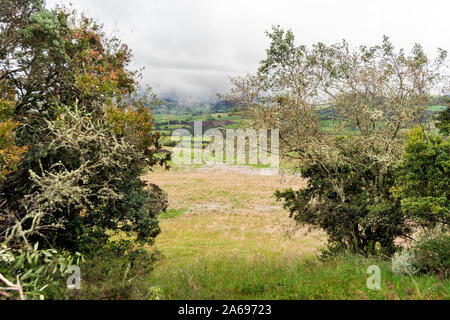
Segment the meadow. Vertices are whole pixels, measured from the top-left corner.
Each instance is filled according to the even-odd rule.
[[[162,254],[153,271],[140,280],[140,287],[160,289],[160,299],[448,299],[450,295],[450,282],[431,275],[405,276],[396,276],[391,273],[389,261],[352,255],[344,255],[329,261],[319,260],[320,253],[326,242],[326,235],[322,232],[297,226],[273,196],[276,189],[304,187],[305,182],[301,177],[293,175],[265,175],[257,168],[216,164],[212,166],[176,166],[170,171],[157,170],[144,178],[159,185],[169,193],[169,210],[160,217],[161,234],[157,239],[155,248]],[[368,278],[367,267],[377,265],[381,270],[381,290],[369,290],[366,284]]]
[[[333,259],[321,259],[321,254],[326,245],[327,238],[324,232],[297,225],[274,196],[275,191],[288,188],[299,189],[306,186],[306,181],[290,171],[288,166],[283,166],[281,174],[264,170],[266,166],[254,165],[239,166],[220,162],[208,165],[173,165],[170,171],[158,169],[147,175],[145,179],[162,187],[169,194],[169,209],[160,216],[161,233],[152,249],[161,253],[161,257],[150,274],[142,279],[146,287],[159,288],[162,299],[444,299],[450,298],[450,281],[431,275],[402,276],[392,274],[390,260],[346,254]],[[244,125],[244,118],[232,113],[217,113],[197,115],[156,115],[156,123],[181,122],[166,128],[170,129],[187,128],[181,123],[225,119],[235,122],[231,129]],[[321,127],[330,133],[335,132],[338,125],[329,106],[319,106],[317,111],[322,121]],[[381,290],[371,290],[366,286],[368,266],[377,265],[381,271]],[[430,114],[443,110],[442,106],[430,106],[428,110]],[[211,142],[194,136],[193,141]],[[167,139],[172,130],[167,130],[165,134]]]

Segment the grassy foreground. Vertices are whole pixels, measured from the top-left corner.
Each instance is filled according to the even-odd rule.
[[[325,244],[326,238],[323,233],[316,231],[309,233],[295,226],[280,203],[274,202],[273,191],[287,187],[300,188],[306,182],[297,176],[280,177],[273,175],[261,175],[257,169],[246,167],[215,166],[211,168],[176,168],[168,172],[157,171],[146,177],[150,181],[156,183],[169,193],[169,210],[161,219],[162,234],[157,238],[156,247],[164,256],[156,265],[154,271],[144,277],[139,286],[160,288],[160,299],[448,299],[450,295],[450,281],[443,281],[433,276],[394,276],[390,270],[390,262],[355,256],[342,256],[332,261],[322,262],[317,259],[319,248]],[[368,290],[366,283],[368,278],[367,269],[372,264],[381,268],[381,290]]]
[[[227,256],[213,257],[204,257],[197,259],[188,260],[171,268],[157,268],[149,280],[150,284],[160,286],[163,292],[162,299],[287,299],[364,299],[448,299],[450,286],[449,281],[443,282],[432,276],[392,276],[389,263],[355,256],[340,257],[333,261],[323,263],[306,258],[287,261],[276,257],[266,258],[262,257],[258,258],[236,254]],[[370,265],[378,265],[381,270],[381,290],[368,290],[366,283],[369,276],[366,272]]]

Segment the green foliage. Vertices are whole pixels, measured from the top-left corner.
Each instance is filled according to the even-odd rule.
[[[409,141],[406,146],[403,158],[397,173],[396,186],[391,189],[396,198],[400,199],[403,213],[414,220],[419,224],[426,227],[433,227],[437,224],[443,224],[448,226],[450,222],[450,143],[448,139],[438,136],[426,136],[422,129],[416,128],[411,132]]]
[[[127,68],[132,58],[130,50],[116,38],[109,38],[94,21],[64,8],[48,10],[38,1],[10,0],[2,5],[2,22],[0,49],[8,54],[0,55],[1,68],[0,72],[1,116],[9,126],[0,132],[2,150],[6,155],[2,160],[2,184],[0,188],[2,207],[0,230],[0,239],[16,246],[40,241],[42,245],[73,250],[87,250],[94,242],[106,243],[110,231],[133,233],[141,241],[152,243],[159,232],[157,215],[165,210],[164,193],[152,187],[150,192],[139,178],[149,168],[158,164],[164,165],[169,158],[168,154],[159,152],[159,135],[154,133],[154,122],[147,105],[158,101],[150,91],[141,97],[137,84],[140,74]],[[27,151],[23,158],[17,151]]]
[[[439,130],[440,128],[440,134],[447,136],[450,134],[450,107],[446,106],[448,107],[440,113],[439,116],[437,125],[436,125]],[[449,101],[448,103],[450,104],[450,99],[448,96],[447,98]]]
[[[59,299],[66,290],[66,279],[69,275],[66,272],[68,267],[72,265],[79,265],[83,258],[82,254],[76,253],[70,253],[53,249],[48,249],[38,250],[38,245],[24,249],[13,249],[2,244],[0,247],[0,273],[13,283],[16,283],[17,276],[23,289],[24,295],[27,300]],[[18,298],[18,293],[9,292],[13,297]]]
[[[440,231],[435,231],[435,234],[428,234],[424,236],[415,243],[413,249],[414,250],[416,263],[420,271],[428,273],[433,273],[447,279],[450,275],[450,234]]]
[[[345,249],[360,253],[373,254],[379,252],[390,255],[395,251],[394,238],[408,235],[410,231],[401,212],[399,203],[390,196],[389,190],[393,183],[392,174],[392,168],[377,166],[370,157],[361,152],[361,146],[357,139],[349,137],[345,139],[338,138],[334,150],[336,158],[344,159],[351,154],[353,161],[343,161],[336,163],[314,163],[304,164],[301,169],[302,176],[308,179],[307,187],[297,191],[289,190],[276,192],[277,199],[285,201],[284,207],[290,211],[292,216],[298,223],[325,230],[328,235],[328,241],[333,251]],[[386,177],[381,181],[377,179],[381,173]],[[336,187],[335,181],[339,181],[339,188]],[[390,170],[382,173],[381,170]]]
[[[285,205],[297,222],[323,229],[327,232],[331,247],[338,247],[368,254],[380,250],[389,255],[395,251],[394,238],[407,236],[411,232],[400,206],[400,202],[389,193],[394,184],[394,169],[401,158],[405,140],[404,129],[426,120],[425,109],[429,102],[431,88],[439,81],[439,70],[444,64],[448,52],[439,49],[439,57],[433,62],[425,54],[421,46],[417,44],[408,56],[404,50],[396,50],[386,36],[378,46],[352,49],[345,40],[332,45],[318,43],[310,47],[295,44],[293,32],[284,30],[278,26],[267,33],[271,43],[257,73],[232,79],[233,87],[226,98],[249,117],[252,126],[263,129],[278,129],[280,136],[279,153],[282,161],[293,161],[304,178],[308,179],[308,186],[305,190],[277,192],[277,199],[285,199]],[[331,106],[333,113],[326,122],[336,124],[336,128],[329,128],[321,122],[318,106]]]
[[[121,241],[116,243],[110,243],[103,247],[95,248],[80,265],[82,277],[81,290],[73,290],[66,292],[66,297],[70,299],[93,300],[122,300],[145,299],[157,299],[160,294],[157,287],[153,287],[149,288],[142,285],[144,278],[151,272],[153,264],[160,254],[144,249],[136,249],[133,241]]]
[[[136,236],[138,241],[142,243],[153,244],[155,238],[161,232],[158,223],[158,215],[164,212],[167,207],[167,194],[155,185],[150,185],[148,190],[144,188],[146,184],[140,180],[138,175],[133,175],[130,177],[125,177],[124,181],[119,181],[117,186],[119,191],[124,196],[113,206],[104,206],[97,212],[93,213],[94,217],[98,217],[92,227],[98,233],[99,229],[98,227],[104,225],[106,230],[112,230],[116,233],[122,231],[126,232],[129,236]]]

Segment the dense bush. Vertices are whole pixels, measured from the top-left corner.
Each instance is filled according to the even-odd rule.
[[[0,186],[1,207],[0,242],[5,241],[12,246],[27,245],[39,241],[43,246],[85,251],[95,242],[106,243],[110,231],[124,231],[135,234],[139,239],[151,244],[159,232],[157,214],[166,208],[164,202],[158,203],[162,190],[150,189],[139,178],[151,166],[165,163],[169,155],[159,153],[159,135],[155,132],[153,119],[146,104],[158,102],[152,93],[142,94],[138,88],[139,73],[128,69],[131,56],[129,49],[117,39],[107,37],[98,24],[65,8],[47,10],[42,1],[11,0],[2,3],[0,38],[0,85],[2,120],[0,135],[0,147],[8,159],[1,158],[2,182]]]
[[[145,278],[152,269],[154,263],[159,256],[159,252],[150,252],[148,249],[136,248],[133,241],[121,241],[116,243],[110,243],[103,247],[97,248],[85,257],[84,261],[80,263],[82,283],[81,290],[69,290],[64,293],[65,299],[92,300],[102,300],[157,299],[158,297],[158,288],[152,287],[140,286]]]
[[[303,177],[308,179],[307,187],[297,191],[289,190],[276,192],[276,196],[279,200],[284,199],[284,207],[288,209],[297,222],[325,230],[328,234],[330,245],[336,249],[345,249],[362,253],[374,254],[381,249],[383,254],[391,254],[395,251],[394,240],[398,237],[407,235],[411,232],[400,209],[400,204],[389,194],[389,190],[393,183],[393,168],[377,166],[370,157],[365,156],[356,138],[351,137],[345,139],[337,138],[334,150],[336,158],[353,157],[351,162],[342,161],[332,165],[312,162],[303,166],[301,172]],[[338,191],[333,183],[335,179],[339,181],[341,187]],[[385,175],[383,181],[376,181],[381,174]],[[378,182],[372,184],[368,181]],[[380,170],[386,170],[383,174]]]
[[[25,300],[59,299],[66,291],[66,280],[69,275],[65,273],[69,265],[79,265],[84,257],[78,253],[72,253],[48,249],[40,250],[37,244],[31,248],[15,250],[0,244],[0,274],[16,285],[18,279],[22,288]],[[4,292],[12,298],[19,299],[19,293],[15,291]],[[0,282],[4,288],[4,283]]]
[[[450,222],[450,142],[447,138],[439,136],[427,135],[422,129],[418,128],[412,131],[397,173],[396,186],[391,189],[396,198],[400,199],[403,213],[420,225],[424,227],[434,227],[438,225],[448,226]]]
[[[415,258],[418,269],[423,272],[436,274],[443,278],[448,278],[450,275],[450,234],[440,231],[439,231],[432,234],[428,234],[417,241],[414,245]]]
[[[132,232],[141,240],[151,243],[159,232],[157,215],[166,209],[167,203],[161,190],[154,186],[149,190],[145,189],[146,185],[138,179],[142,170],[141,157],[135,147],[124,139],[117,138],[113,130],[107,122],[100,120],[94,121],[77,110],[66,112],[60,120],[48,123],[48,131],[49,147],[60,161],[48,170],[30,171],[30,175],[35,187],[29,198],[34,200],[41,211],[50,213],[41,220],[47,225],[62,223],[64,228],[55,231],[52,245],[79,250],[87,249],[95,241],[106,241],[108,230]],[[24,228],[15,228],[6,233],[6,240],[10,241],[21,237],[17,232]],[[20,221],[21,226],[29,221]],[[29,240],[39,240],[33,237]]]
[[[1,265],[0,271],[11,279],[20,276],[26,289],[39,297],[42,293],[47,298],[62,297],[61,285],[53,285],[62,276],[49,271],[56,262],[61,273],[72,261],[69,256],[79,251],[95,257],[95,251],[107,244],[114,235],[134,237],[140,243],[152,244],[159,232],[158,215],[167,208],[167,194],[155,185],[148,185],[139,178],[155,165],[165,165],[170,155],[160,152],[159,135],[154,129],[153,118],[147,106],[160,103],[150,91],[143,92],[139,87],[140,74],[128,68],[132,56],[129,48],[118,39],[108,37],[96,22],[67,8],[47,9],[43,0],[6,0],[0,4],[0,241],[7,252],[19,255],[18,264]],[[33,249],[38,241],[44,251]],[[27,283],[30,273],[34,284]]]

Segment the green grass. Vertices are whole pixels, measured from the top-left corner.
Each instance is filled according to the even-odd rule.
[[[330,299],[334,300],[361,299],[449,299],[450,289],[450,281],[443,282],[432,276],[394,276],[390,270],[390,262],[354,256],[343,256],[327,262],[321,262],[311,257],[306,257],[301,259],[285,260],[278,256],[265,256],[253,257],[236,254],[229,254],[222,252],[210,256],[199,258],[188,255],[181,264],[155,270],[148,280],[149,285],[159,286],[162,290],[164,299],[264,299]],[[366,273],[370,265],[378,265],[381,270],[381,290],[371,290],[367,288],[366,281],[370,275]]]
[[[212,114],[206,113],[205,114],[193,116],[192,114],[179,115],[163,114],[159,114],[155,115],[155,120],[157,124],[172,121],[190,122],[199,121],[207,121],[208,119],[238,121],[242,120],[242,117],[234,115],[230,113],[216,113]]]
[[[186,209],[168,209],[167,211],[159,215],[159,218],[162,219],[172,219],[179,216],[183,215],[186,211]]]
[[[334,260],[323,262],[318,260],[318,250],[324,243],[324,235],[298,232],[293,236],[286,236],[281,228],[288,220],[288,214],[273,197],[274,190],[283,188],[277,178],[230,171],[199,171],[200,165],[176,166],[169,172],[154,172],[148,177],[169,193],[170,209],[161,216],[160,225],[163,233],[156,239],[156,249],[164,255],[154,266],[154,270],[139,279],[139,291],[146,292],[151,288],[161,289],[161,299],[264,299],[415,299],[450,299],[450,280],[444,281],[433,275],[397,276],[392,274],[389,261],[350,255],[338,257]],[[366,284],[368,278],[367,267],[377,265],[381,270],[381,290],[369,290]],[[293,185],[299,187],[299,181],[292,180]]]

